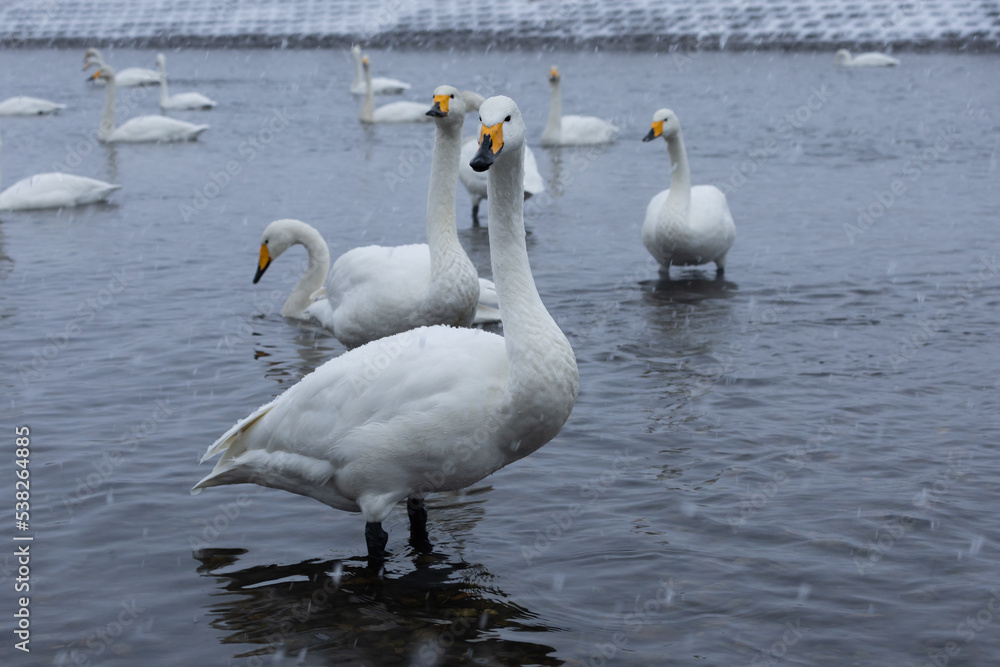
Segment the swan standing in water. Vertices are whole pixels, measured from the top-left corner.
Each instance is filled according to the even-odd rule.
[[[56,172],[35,175],[18,181],[8,189],[0,191],[0,210],[21,210],[72,207],[106,200],[109,195],[122,187],[94,179]]]
[[[354,67],[354,78],[349,91],[355,95],[365,95],[366,87],[362,64],[362,52],[360,46],[353,45],[351,51]],[[370,80],[373,94],[398,94],[411,88],[410,84],[394,79],[382,77],[375,77]]]
[[[896,66],[900,64],[899,60],[890,56],[880,53],[865,53],[852,57],[851,53],[846,49],[839,49],[835,55],[835,64],[840,66],[851,67],[877,67]]]
[[[670,265],[697,265],[714,262],[720,275],[724,273],[727,254],[735,239],[735,227],[724,193],[714,186],[691,186],[690,170],[678,117],[670,109],[660,109],[654,115],[650,131],[642,140],[647,143],[662,135],[667,144],[671,166],[670,188],[654,196],[648,205],[642,232],[643,243],[660,265],[660,272],[668,276]]]
[[[157,57],[157,64],[160,80],[160,98],[159,103],[162,110],[208,110],[216,107],[216,102],[198,92],[190,92],[168,95],[168,89],[165,60],[164,54],[160,53]]]
[[[16,116],[41,115],[54,113],[66,108],[66,105],[60,104],[37,98],[25,96],[18,96],[3,100],[0,104],[0,116]]]
[[[605,120],[592,116],[562,115],[560,85],[561,77],[557,68],[552,65],[549,76],[551,101],[549,117],[540,139],[543,146],[591,145],[614,142],[619,129]]]
[[[490,250],[505,327],[504,337],[478,330],[439,326],[419,328],[373,342],[328,361],[292,387],[239,422],[208,448],[203,460],[222,455],[212,472],[194,486],[192,492],[221,484],[254,483],[308,496],[337,509],[361,513],[366,522],[366,541],[371,559],[382,560],[388,536],[381,526],[398,502],[408,498],[411,542],[424,549],[429,545],[423,499],[428,493],[459,490],[532,453],[556,436],[569,416],[578,393],[579,377],[573,349],[540,300],[529,266],[522,212],[524,124],[517,106],[507,97],[492,97],[482,105],[481,146],[472,163],[478,171],[489,169]],[[461,138],[460,124],[453,136],[456,151]]]
[[[102,65],[95,73],[92,78],[105,81],[107,85],[105,106],[103,115],[99,128],[98,138],[103,142],[113,143],[122,142],[169,142],[191,140],[195,139],[210,126],[206,125],[197,125],[161,115],[149,115],[132,118],[125,122],[121,127],[115,128],[115,115],[116,77],[114,71],[106,65]]]
[[[365,97],[360,115],[361,122],[366,124],[379,123],[399,123],[428,122],[432,120],[427,115],[427,110],[424,104],[416,102],[404,101],[394,102],[375,108],[371,80],[369,59],[365,56],[362,60],[366,88]]]
[[[324,299],[309,304],[320,286],[323,240],[318,233],[299,232],[270,239],[267,229],[262,240],[256,282],[276,256],[299,239],[310,251],[309,280],[297,286],[281,314],[304,310],[304,316],[314,317],[350,349],[374,340],[421,326],[440,324],[464,327],[480,321],[489,321],[487,303],[480,305],[481,282],[473,265],[458,239],[455,210],[462,127],[466,110],[465,99],[458,90],[446,85],[434,90],[433,107],[425,112],[437,122],[426,213],[427,243],[401,246],[367,246],[351,250],[337,259],[327,280]],[[488,301],[491,284],[485,281],[483,298]]]
[[[121,87],[132,87],[150,85],[159,85],[160,79],[158,72],[150,69],[130,67],[119,72],[116,77],[116,86]],[[94,48],[88,48],[84,56],[84,71],[95,66],[99,68],[106,65],[101,52]],[[99,85],[105,85],[107,81],[91,78]]]
[[[459,177],[469,194],[472,201],[472,219],[474,227],[478,227],[480,223],[478,214],[481,201],[487,198],[488,192],[486,176],[473,170],[469,163],[478,149],[478,140],[474,137],[469,137],[463,142],[460,165]],[[533,195],[540,194],[545,191],[544,181],[538,169],[537,163],[531,148],[525,145],[524,196],[526,200]]]

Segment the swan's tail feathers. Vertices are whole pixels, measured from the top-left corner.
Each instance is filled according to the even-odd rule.
[[[309,297],[311,301],[315,301],[326,297],[326,288],[327,287],[323,286],[313,292]]]
[[[500,322],[501,320],[498,298],[495,284],[491,281],[486,279],[480,278],[480,296],[473,322],[473,324],[482,324]]]
[[[190,136],[191,140],[197,139],[200,135],[202,133],[210,127],[209,125],[198,125],[192,132]]]
[[[272,402],[263,406],[243,420],[237,423],[218,439],[214,444],[210,446],[200,461],[203,462],[222,452],[222,457],[210,474],[198,482],[191,490],[192,495],[199,493],[201,489],[213,486],[230,483],[224,476],[233,466],[230,462],[247,450],[242,438],[270,411],[274,403]]]

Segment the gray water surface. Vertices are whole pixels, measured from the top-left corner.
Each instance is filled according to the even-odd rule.
[[[528,250],[540,295],[576,350],[582,385],[574,412],[556,440],[465,492],[430,497],[431,556],[409,548],[403,505],[386,524],[392,555],[381,575],[366,568],[362,519],[292,494],[249,486],[187,492],[212,467],[197,463],[207,446],[234,423],[345,348],[321,329],[286,321],[277,312],[305,263],[301,247],[280,258],[257,286],[252,285],[261,230],[273,219],[294,216],[319,228],[335,256],[357,245],[422,242],[432,125],[361,127],[346,54],[339,51],[189,51],[168,54],[173,92],[197,90],[219,100],[216,111],[178,115],[212,126],[197,142],[181,145],[93,145],[104,94],[84,84],[78,50],[20,50],[0,55],[0,97],[26,93],[70,105],[56,117],[2,119],[4,184],[63,164],[71,172],[123,184],[111,203],[80,210],[0,214],[0,318],[6,427],[31,426],[32,655],[15,651],[8,633],[0,651],[18,664],[595,665],[857,665],[993,664],[1000,653],[998,399],[998,125],[997,57],[905,54],[898,70],[838,71],[829,54],[708,54],[372,52],[374,72],[413,82],[410,98],[426,102],[440,83],[511,95],[521,107],[549,194],[527,202]],[[709,267],[679,271],[663,282],[639,239],[646,203],[670,182],[664,144],[640,142],[656,108],[674,108],[684,128],[694,182],[725,186],[738,231],[723,280]],[[564,112],[603,116],[624,129],[610,147],[546,150],[537,143],[548,112],[548,65],[562,67]],[[459,236],[483,276],[490,274],[487,229],[471,229],[468,197],[459,188]],[[117,67],[153,65],[154,51],[117,50],[104,54]],[[141,92],[122,117],[158,111],[153,90]],[[0,558],[9,592],[15,557]],[[0,460],[5,479],[13,480],[13,453]]]

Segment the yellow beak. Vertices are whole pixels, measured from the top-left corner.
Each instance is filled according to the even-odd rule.
[[[437,117],[443,117],[447,115],[449,111],[449,106],[450,98],[448,94],[433,95],[433,105],[426,115]]]
[[[503,147],[503,122],[488,127],[484,125],[481,126],[479,141],[479,148],[477,152],[470,163],[470,165],[475,171],[480,172],[486,171],[500,153]]]
[[[266,244],[262,244],[260,248],[259,262],[257,271],[253,280],[255,285],[271,263],[270,255]]]

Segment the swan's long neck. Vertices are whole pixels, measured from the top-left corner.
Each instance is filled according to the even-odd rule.
[[[360,52],[356,51],[352,49],[352,53],[354,68],[354,78],[352,84],[352,88],[353,88],[361,84],[363,76],[361,56]]]
[[[303,276],[292,291],[282,308],[281,314],[286,317],[299,317],[312,302],[311,295],[323,286],[329,271],[330,261],[330,255],[326,243],[318,231],[302,222],[301,226],[296,226],[295,231],[296,242],[305,246],[308,254],[308,266]]]
[[[523,419],[530,421],[530,404],[542,395],[552,391],[551,377],[563,371],[567,378],[576,374],[575,356],[567,340],[542,303],[531,272],[526,248],[523,208],[524,145],[515,149],[507,147],[488,171],[489,238],[492,264],[503,324],[509,372],[506,394],[508,403],[514,411],[524,410]]]
[[[360,119],[363,122],[370,123],[374,122],[374,98],[372,89],[370,69],[366,67],[364,72],[365,86],[365,96],[361,112]]]
[[[106,99],[102,119],[99,128],[98,136],[101,141],[105,141],[113,132],[115,128],[115,108],[116,86],[113,76],[107,81],[106,90]]]
[[[690,204],[691,190],[691,176],[682,134],[679,129],[674,136],[667,140],[667,144],[671,165],[670,193],[667,200],[667,204],[663,210],[663,214],[668,214],[672,211],[682,211],[685,217]]]
[[[431,255],[431,279],[434,284],[459,260],[472,265],[458,239],[455,208],[462,139],[462,123],[452,124],[439,121],[436,125],[436,134],[431,163],[431,175],[428,195],[426,232]]]
[[[169,97],[166,71],[165,70],[165,66],[159,66],[160,91],[159,95],[160,99],[160,104],[165,105]]]
[[[550,110],[546,126],[543,132],[544,136],[558,136],[561,131],[561,103],[560,84],[558,80],[550,84]]]

